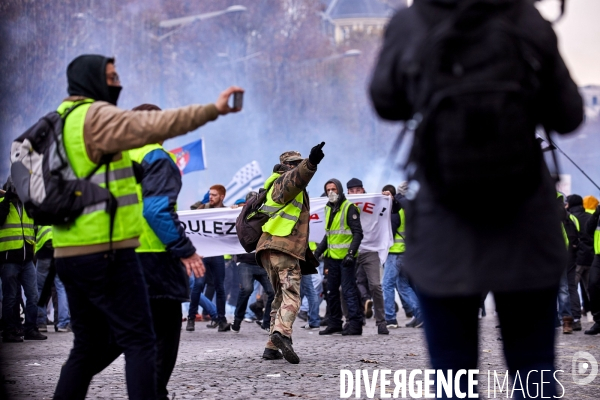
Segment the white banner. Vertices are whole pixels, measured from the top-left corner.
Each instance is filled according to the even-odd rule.
[[[233,209],[227,208],[186,211],[182,211],[178,213],[181,223],[185,225],[186,233],[196,248],[199,255],[208,257],[226,254],[236,254],[245,253],[238,240],[235,228],[235,221],[242,208]],[[347,195],[348,199],[357,205],[362,213],[360,217],[364,235],[359,251],[378,251],[381,262],[385,261],[389,249],[393,244],[393,236],[391,230],[390,218],[391,198],[378,194],[363,194],[359,195]],[[310,240],[319,243],[323,238],[325,233],[324,209],[328,198],[311,198]]]

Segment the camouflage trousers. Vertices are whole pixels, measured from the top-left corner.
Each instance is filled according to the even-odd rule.
[[[261,262],[267,273],[272,284],[275,294],[271,307],[270,333],[277,331],[283,335],[290,338],[292,337],[292,326],[295,320],[301,304],[300,294],[301,272],[298,259],[285,253],[274,250],[265,250],[260,252],[260,256]],[[268,348],[276,350],[278,348],[269,340],[265,346]]]

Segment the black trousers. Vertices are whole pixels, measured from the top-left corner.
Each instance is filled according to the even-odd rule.
[[[589,276],[588,288],[590,300],[590,306],[591,310],[594,320],[594,322],[600,324],[600,255],[596,254],[593,261],[592,265],[590,269]]]
[[[156,339],[156,348],[157,352],[156,357],[157,389],[158,399],[163,400],[168,398],[167,385],[175,365],[177,357],[180,339],[182,314],[180,301],[171,299],[150,299],[150,305]]]
[[[107,252],[56,259],[57,272],[65,287],[70,307],[72,328],[74,335],[74,343],[68,359],[62,368],[59,380],[55,390],[54,399],[84,399],[93,376],[111,364],[121,353],[125,354],[125,372],[129,399],[147,400],[156,398],[156,357],[155,338],[146,285],[143,273],[134,249],[115,250],[115,260],[111,263]]]

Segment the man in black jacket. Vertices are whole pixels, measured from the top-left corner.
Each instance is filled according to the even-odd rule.
[[[594,258],[590,269],[588,286],[590,301],[590,306],[594,321],[593,327],[585,331],[585,334],[592,335],[600,334],[600,206],[598,206],[587,222],[585,230],[588,235],[593,236],[594,248]]]
[[[577,288],[581,282],[581,292],[584,299],[584,306],[588,304],[589,300],[588,293],[588,283],[589,271],[594,257],[592,236],[588,234],[585,228],[592,215],[583,209],[583,200],[581,196],[575,194],[567,196],[567,211],[579,221],[579,240],[573,262],[570,259],[568,274],[569,288],[572,312],[574,320],[573,325],[573,331],[579,331],[582,329],[581,324],[581,317],[582,309],[579,294]]]

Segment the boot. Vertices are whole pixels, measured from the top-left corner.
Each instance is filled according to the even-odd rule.
[[[218,323],[218,332],[226,332],[231,330],[231,324],[229,324],[225,318]]]
[[[36,328],[27,332],[24,336],[24,340],[46,340],[47,338],[48,337],[42,334]]]
[[[337,327],[327,326],[327,328],[321,331],[319,331],[319,335],[331,335],[336,333],[340,333],[344,330],[340,327]]]
[[[291,339],[287,337],[276,331],[270,336],[271,342],[283,353],[283,357],[291,364],[298,364],[300,360],[298,356],[293,349]]]
[[[563,316],[563,334],[572,334],[573,332],[573,325],[572,327],[573,321],[573,317],[569,316]]]
[[[263,353],[262,358],[268,360],[276,360],[283,359],[283,356],[279,350],[275,350],[267,348],[266,347]]]
[[[574,320],[572,325],[573,331],[581,331],[582,329],[581,320]]]
[[[194,331],[195,329],[195,320],[193,318],[189,318],[187,322],[186,331]]]
[[[378,323],[377,324],[378,334],[388,335],[389,333],[389,331],[386,325],[386,321],[382,321]]]
[[[584,333],[587,335],[595,335],[600,334],[600,323],[596,322],[595,322],[590,329],[585,331]]]

